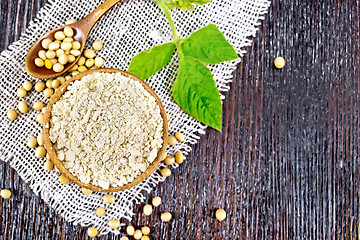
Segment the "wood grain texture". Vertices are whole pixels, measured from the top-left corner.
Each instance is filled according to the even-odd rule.
[[[136,226],[149,225],[152,231],[151,239],[359,239],[359,202],[360,106],[359,66],[360,56],[360,0],[325,0],[321,1],[303,0],[274,0],[257,36],[234,75],[233,82],[224,102],[223,133],[208,130],[179,169],[153,192],[147,196],[148,202],[155,194],[163,197],[163,203],[152,216],[146,217],[141,213],[142,205],[136,206],[135,215],[131,223]],[[34,195],[8,164],[0,163],[0,188],[10,188],[14,194],[10,200],[0,200],[0,239],[87,239],[86,229],[66,222],[40,199]],[[44,3],[42,0],[0,0],[0,49],[6,48],[11,42],[15,41]],[[214,210],[219,207],[226,209],[228,216],[225,221],[219,222],[213,218]],[[160,223],[159,216],[162,211],[173,212],[174,218],[169,224]],[[281,70],[275,69],[272,63],[276,56],[284,56],[287,65]],[[119,239],[119,236],[110,235],[98,239]]]

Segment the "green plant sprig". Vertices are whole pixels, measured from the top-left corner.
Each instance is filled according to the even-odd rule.
[[[205,64],[217,64],[226,61],[236,60],[238,56],[234,49],[221,32],[215,25],[211,24],[197,31],[184,40],[179,37],[174,23],[172,19],[170,9],[177,8],[185,10],[194,10],[193,4],[204,5],[212,0],[155,0],[164,12],[168,20],[174,40],[171,42],[156,46],[148,50],[143,51],[136,55],[132,60],[129,68],[129,72],[145,80],[149,78],[168,64],[175,50],[177,50],[180,60],[180,65],[177,77],[174,84],[172,92],[175,102],[186,112],[201,122],[218,130],[221,130],[222,120],[222,105],[219,92],[217,88],[212,74]]]

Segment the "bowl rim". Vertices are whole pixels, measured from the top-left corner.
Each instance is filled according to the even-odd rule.
[[[52,161],[60,173],[76,184],[87,189],[99,192],[116,192],[125,190],[137,185],[149,177],[157,168],[162,160],[160,156],[164,156],[165,151],[167,146],[168,130],[168,125],[167,120],[166,113],[161,101],[157,95],[151,87],[144,81],[138,77],[125,71],[117,69],[111,68],[100,68],[86,71],[78,74],[64,82],[56,91],[51,98],[46,108],[46,111],[44,115],[43,131],[44,135],[44,144],[51,161]],[[57,102],[70,84],[75,81],[78,80],[87,75],[90,75],[98,72],[103,73],[120,73],[125,76],[133,79],[139,81],[148,92],[155,98],[157,103],[160,108],[160,112],[163,120],[163,142],[162,146],[159,150],[156,158],[151,165],[149,165],[145,172],[142,173],[131,182],[124,185],[120,187],[111,187],[108,189],[104,189],[98,186],[83,183],[74,176],[66,169],[62,163],[57,157],[55,150],[49,136],[51,113],[53,105]]]

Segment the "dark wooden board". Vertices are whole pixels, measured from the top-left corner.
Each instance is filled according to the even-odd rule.
[[[163,203],[150,218],[141,213],[141,205],[136,207],[132,224],[136,226],[149,225],[152,230],[151,239],[345,239],[359,239],[359,160],[360,124],[359,120],[360,104],[359,68],[360,52],[360,1],[275,0],[272,4],[252,46],[247,48],[247,52],[234,75],[233,82],[224,102],[223,133],[209,129],[193,147],[193,151],[182,166],[153,192],[147,196],[148,202],[154,194],[162,196]],[[66,222],[29,189],[7,163],[0,163],[0,188],[10,188],[14,196],[9,200],[0,199],[0,239],[87,239],[86,229]],[[1,0],[0,5],[0,49],[4,49],[12,42],[18,39],[30,21],[44,4],[46,0]],[[219,207],[226,209],[228,216],[223,223],[214,219],[214,210]],[[163,224],[158,218],[161,211],[171,211],[175,218],[169,223]],[[284,56],[287,65],[281,70],[274,69],[272,62],[276,56]],[[119,236],[110,235],[99,239],[119,239]]]

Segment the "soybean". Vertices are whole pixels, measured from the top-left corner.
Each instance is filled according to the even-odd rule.
[[[53,42],[49,44],[49,51],[56,51],[56,50],[60,48],[60,44],[57,42]],[[56,53],[54,52],[54,57],[56,57]]]
[[[67,58],[68,63],[72,63],[75,62],[76,59],[75,56],[71,55],[68,55]]]
[[[171,175],[171,170],[168,168],[165,168],[161,169],[161,174],[163,177],[167,177]]]
[[[64,65],[61,64],[61,63],[57,63],[53,66],[53,70],[56,72],[62,72],[64,69]]]
[[[226,217],[226,213],[224,209],[218,209],[215,213],[216,219],[220,220],[218,221],[223,221]]]
[[[183,142],[185,141],[185,137],[182,133],[178,132],[176,134],[175,132],[175,137],[178,141]]]
[[[73,67],[72,66],[69,70],[70,72],[75,71],[77,70],[79,66],[76,64],[74,64]]]
[[[82,53],[78,50],[70,50],[70,54],[76,57],[77,56],[78,56]]]
[[[60,84],[59,80],[55,79],[57,80],[53,80],[52,84],[52,88],[54,89],[58,89],[60,85]]]
[[[54,166],[52,161],[50,160],[48,160],[44,162],[44,169],[49,171],[54,169]]]
[[[42,40],[41,44],[44,49],[48,49],[49,47],[49,45],[52,41],[49,39],[45,39],[43,40]]]
[[[143,235],[147,235],[150,234],[150,228],[147,226],[143,226],[141,229],[141,230],[143,234]]]
[[[80,67],[81,66],[85,64],[86,60],[86,58],[84,57],[80,57],[77,63]]]
[[[88,71],[86,70],[88,69],[84,66],[80,66],[77,70],[77,71],[82,72]]]
[[[108,222],[108,226],[112,229],[116,229],[119,228],[120,224],[119,220],[115,219],[113,219]]]
[[[110,204],[114,202],[115,200],[115,196],[111,194],[107,194],[103,196],[103,201],[106,203]]]
[[[45,67],[48,69],[51,69],[53,65],[51,61],[52,60],[46,59],[44,63],[45,63]]]
[[[282,57],[278,57],[274,60],[274,64],[276,68],[281,69],[285,66],[285,59]]]
[[[18,104],[18,110],[22,113],[27,113],[28,111],[28,106],[26,102],[24,101],[20,101]]]
[[[60,183],[65,185],[69,184],[70,180],[64,175],[63,174],[59,176],[59,181]]]
[[[169,145],[173,145],[177,144],[177,139],[173,136],[168,136],[168,140],[167,141]]]
[[[163,151],[160,156],[160,160],[162,161],[166,159],[167,155],[166,151]]]
[[[184,157],[182,152],[177,152],[175,155],[175,161],[179,164],[183,163]]]
[[[31,82],[29,81],[25,81],[23,84],[23,88],[27,91],[31,91],[31,90],[33,86]]]
[[[5,199],[7,199],[11,197],[11,191],[7,189],[2,189],[0,193],[1,197]]]
[[[53,89],[49,88],[46,88],[44,91],[44,96],[49,98],[50,97],[52,96],[54,92]]]
[[[45,87],[45,83],[41,81],[39,83],[38,81],[35,85],[35,87],[34,87],[37,92],[39,92],[43,91]]]
[[[95,61],[94,63],[96,67],[102,67],[104,64],[104,59],[101,57],[97,57],[96,56]]]
[[[147,216],[151,215],[152,211],[152,206],[148,204],[144,206],[143,209],[143,213]]]
[[[93,42],[93,46],[92,44],[94,50],[98,50],[97,51],[102,49],[103,47],[103,42],[99,40],[97,40]]]
[[[139,240],[141,239],[142,235],[141,229],[140,231],[139,229],[135,231],[134,234],[134,239]]]
[[[66,21],[65,24],[68,25],[72,24],[77,22],[78,21],[74,19],[70,19]]]
[[[29,148],[35,148],[37,145],[37,139],[35,137],[31,137],[33,138],[29,138],[27,141],[27,144]]]
[[[57,49],[55,53],[56,53],[56,57],[58,57],[58,59],[61,55],[65,54],[65,51],[61,49]]]
[[[129,225],[128,227],[127,225],[126,231],[129,236],[133,236],[135,232],[135,228],[133,226]]]
[[[45,114],[42,113],[38,114],[36,119],[38,123],[43,124],[44,124],[44,115]]]
[[[43,158],[46,154],[46,149],[42,146],[40,146],[36,148],[35,152],[35,156],[38,158]]]
[[[82,187],[81,190],[84,195],[90,195],[92,192],[92,190]]]
[[[65,51],[71,50],[72,46],[72,43],[68,42],[62,42],[61,45],[61,49]]]
[[[44,145],[44,136],[43,132],[40,132],[37,137],[38,146],[39,145],[41,145],[39,146]]]
[[[94,66],[95,61],[93,60],[95,59],[87,59],[85,63],[85,66],[89,68],[92,68],[90,67]]]
[[[55,58],[50,60],[51,64],[52,67],[50,69],[57,63],[58,63],[58,59]]]
[[[12,121],[13,121],[17,118],[17,114],[15,110],[12,109],[8,111],[7,114],[7,118]]]
[[[66,80],[65,77],[58,77],[57,79],[59,82],[61,86]]]
[[[82,47],[81,46],[80,42],[76,41],[73,41],[72,44],[72,49],[74,50],[78,50]]]
[[[94,50],[90,49],[86,49],[84,52],[84,56],[87,58],[91,58],[90,59],[95,57],[95,53]]]
[[[98,230],[94,227],[89,227],[87,231],[88,236],[91,237],[96,237],[98,234]]]
[[[169,222],[171,220],[172,216],[172,214],[168,212],[166,212],[161,215],[161,220],[164,222]]]
[[[63,31],[59,31],[55,33],[54,36],[56,40],[60,40],[60,41],[64,39],[65,39],[66,36],[65,35]]]
[[[23,88],[18,88],[17,91],[17,95],[20,97],[25,97],[27,95],[27,91]]]
[[[105,208],[103,207],[98,207],[95,212],[96,215],[100,217],[104,216],[105,214]]]
[[[74,32],[72,28],[70,27],[65,27],[64,30],[64,34],[68,37],[72,37],[74,34]]]
[[[61,54],[58,58],[59,63],[63,65],[67,64],[68,60],[68,59],[67,55],[63,54]]]
[[[44,105],[41,101],[38,101],[33,104],[33,109],[38,111],[43,110],[41,109],[45,106]]]
[[[44,50],[40,50],[38,53],[39,58],[40,58],[45,61],[46,59],[46,51]]]
[[[157,207],[161,204],[162,200],[161,197],[157,196],[153,198],[152,202],[153,206]]]
[[[35,58],[34,62],[37,67],[43,67],[45,65],[44,61],[40,58]]]
[[[46,58],[50,60],[55,58],[56,56],[56,55],[55,51],[51,50],[48,50],[46,53]]]
[[[175,160],[175,158],[171,156],[170,156],[166,157],[166,159],[164,161],[164,162],[166,165],[170,165],[174,164]]]

